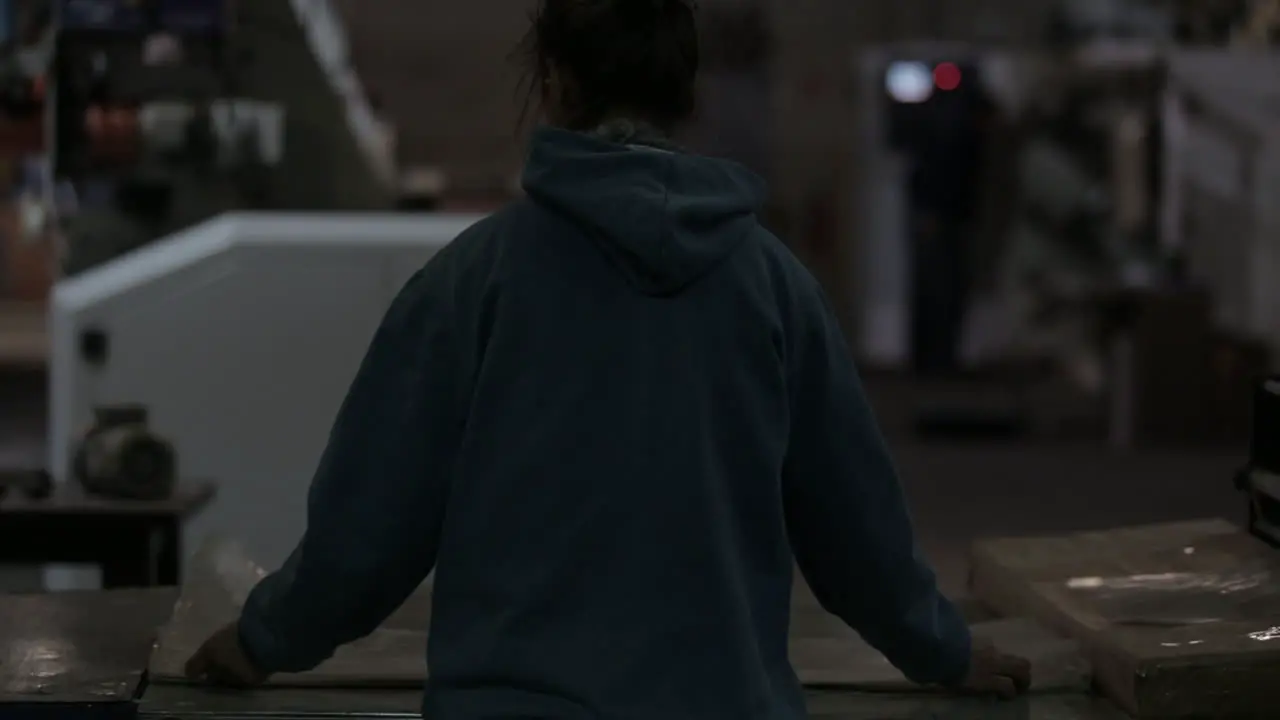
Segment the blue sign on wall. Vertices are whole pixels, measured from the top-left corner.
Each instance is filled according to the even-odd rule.
[[[113,30],[120,31],[137,30],[144,26],[144,14],[137,0],[60,0],[60,20],[62,28],[68,30]]]
[[[14,9],[12,0],[0,0],[0,43],[7,42],[11,39],[12,30],[14,19]]]

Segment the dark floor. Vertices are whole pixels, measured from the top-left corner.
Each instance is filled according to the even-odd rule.
[[[1118,453],[1092,446],[952,446],[924,445],[908,440],[892,441],[902,477],[912,503],[921,542],[937,568],[945,586],[956,592],[964,587],[968,545],[981,536],[1047,534],[1180,519],[1220,516],[1243,523],[1247,506],[1232,486],[1232,476],[1242,459],[1237,452],[1146,452]]]
[[[1245,459],[1245,449],[1203,448],[1112,450],[1101,440],[1106,434],[1088,399],[1066,398],[1058,389],[1023,394],[1035,426],[1030,437],[1016,441],[924,442],[913,433],[916,409],[949,405],[990,409],[1010,406],[1009,393],[986,381],[966,388],[964,383],[924,384],[893,375],[869,374],[867,390],[891,446],[912,505],[921,542],[936,566],[945,586],[958,593],[965,586],[967,550],[974,539],[986,536],[1048,534],[1201,517],[1222,517],[1241,523],[1246,521],[1246,503],[1234,489],[1232,478]]]
[[[936,395],[908,382],[869,378],[868,388],[891,444],[914,510],[922,545],[936,564],[945,587],[957,592],[963,589],[967,548],[974,539],[985,536],[1053,533],[1188,518],[1219,516],[1242,522],[1246,506],[1232,488],[1232,474],[1243,461],[1243,452],[1226,450],[1180,450],[1114,452],[1089,439],[1006,442],[926,443],[914,438],[909,429],[913,407]],[[29,374],[0,376],[0,463],[23,464],[42,461],[44,451],[43,378]],[[0,590],[4,590],[5,576],[0,573]]]

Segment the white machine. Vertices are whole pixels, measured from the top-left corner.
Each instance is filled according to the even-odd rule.
[[[218,499],[187,528],[188,548],[211,532],[237,538],[269,568],[283,561],[303,530],[306,491],[334,417],[383,313],[408,276],[480,217],[457,215],[393,215],[245,214],[219,217],[56,285],[51,312],[49,467],[57,481],[68,481],[73,445],[89,424],[93,406],[141,403],[149,408],[153,430],[175,443],[181,477],[217,482]],[[79,586],[83,581],[58,581],[56,572],[46,579],[51,586]]]
[[[854,88],[861,113],[854,165],[864,179],[856,185],[859,195],[852,199],[858,224],[857,253],[850,271],[858,277],[861,334],[857,340],[858,354],[877,365],[896,366],[906,363],[909,353],[908,325],[910,292],[906,186],[909,169],[905,157],[891,146],[890,103],[920,103],[939,92],[948,92],[971,79],[960,77],[958,68],[949,59],[976,66],[980,71],[979,84],[1009,114],[1017,114],[1034,74],[1034,65],[1020,55],[975,45],[937,42],[912,42],[869,47],[853,59]],[[977,299],[967,335],[964,354],[971,357],[979,354],[988,321],[987,298]]]

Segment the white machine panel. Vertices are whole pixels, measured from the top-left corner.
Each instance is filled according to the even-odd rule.
[[[408,277],[479,217],[458,215],[378,215],[247,214],[222,216],[56,285],[51,312],[49,467],[58,481],[69,479],[69,457],[97,404],[141,403],[150,408],[153,430],[175,443],[182,477],[212,479],[219,489],[216,502],[189,525],[185,539],[189,548],[210,532],[239,538],[269,568],[283,561],[304,529],[306,491],[334,417],[384,311]],[[86,331],[101,331],[108,339],[106,363],[96,369],[81,356],[81,339]]]

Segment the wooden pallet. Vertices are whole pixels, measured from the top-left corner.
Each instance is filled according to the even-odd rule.
[[[1111,700],[1137,718],[1274,717],[1280,698],[1280,555],[1225,520],[1204,520],[1125,528],[1055,537],[997,539],[977,542],[972,553],[971,593],[999,613],[1033,618],[1050,628],[1080,640],[1094,667],[1095,682]]]

